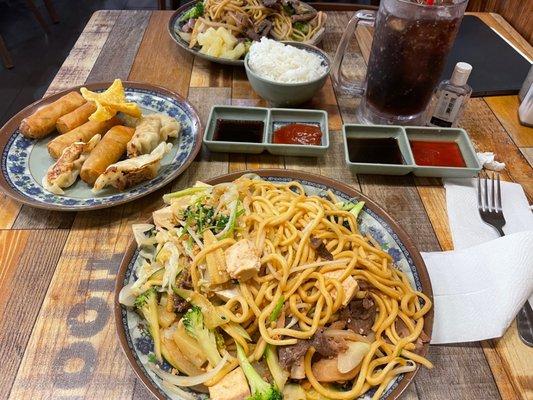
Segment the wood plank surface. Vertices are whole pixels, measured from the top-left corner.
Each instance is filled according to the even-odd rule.
[[[68,234],[68,230],[55,230],[39,231],[17,230],[8,231],[2,230],[0,234],[0,263],[2,267],[0,273],[0,328],[0,355],[2,362],[0,377],[0,398],[5,400],[8,396],[19,367],[43,300]],[[19,399],[24,397],[13,397]]]
[[[0,355],[4,357],[0,377],[0,398],[21,399],[148,399],[152,397],[135,377],[119,347],[112,314],[114,281],[122,255],[131,239],[130,224],[148,219],[152,211],[161,206],[161,194],[228,172],[253,168],[276,167],[316,172],[352,185],[384,207],[411,236],[420,250],[429,251],[453,249],[446,211],[445,192],[440,179],[354,175],[345,167],[341,123],[356,122],[355,112],[360,100],[340,96],[329,79],[320,93],[304,107],[328,110],[331,147],[325,156],[316,158],[212,153],[204,147],[192,165],[170,185],[140,200],[107,210],[73,214],[50,213],[25,207],[0,195],[0,229],[13,229],[0,231],[0,288]],[[161,85],[186,97],[197,110],[204,127],[211,107],[217,104],[267,106],[250,88],[243,69],[215,65],[193,57],[175,45],[166,31],[171,12],[107,11],[95,13],[50,87],[51,92],[88,81],[112,80],[116,77]],[[502,339],[480,343],[431,346],[429,356],[436,366],[433,370],[422,369],[402,398],[415,400],[438,399],[533,399],[533,349],[527,348],[519,341],[514,324]],[[529,198],[533,199],[532,148],[533,129],[517,125],[515,96],[472,99],[461,123],[470,134],[477,149],[495,152],[509,166],[505,178],[522,184]],[[353,77],[364,77],[373,32],[367,28],[358,29],[345,60],[345,70]],[[329,12],[323,48],[332,57],[350,16],[350,12]],[[485,22],[501,30],[529,55],[530,48],[498,15],[480,14]],[[24,303],[9,301],[15,297],[26,299]]]

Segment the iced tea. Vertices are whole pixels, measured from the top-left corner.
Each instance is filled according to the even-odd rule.
[[[367,78],[366,97],[367,104],[378,113],[394,115],[416,115],[424,111],[430,100],[432,94],[444,67],[447,55],[452,46],[461,21],[462,17],[443,17],[425,18],[418,16],[398,16],[388,11],[385,7],[381,7],[378,14],[370,58]]]

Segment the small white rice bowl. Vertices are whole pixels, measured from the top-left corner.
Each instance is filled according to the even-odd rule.
[[[249,68],[256,74],[262,78],[281,83],[302,83],[316,80],[323,76],[328,72],[328,68],[323,58],[316,53],[278,42],[274,40],[263,37],[261,40],[252,44],[249,50],[248,59]]]

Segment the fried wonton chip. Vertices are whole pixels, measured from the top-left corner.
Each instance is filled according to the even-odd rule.
[[[102,122],[108,120],[120,112],[136,118],[141,117],[141,111],[139,107],[136,103],[126,102],[124,88],[120,79],[115,79],[112,85],[103,92],[99,93],[91,91],[83,87],[79,90],[84,98],[89,101],[93,101],[96,105],[97,109],[94,113],[90,115],[89,120]]]

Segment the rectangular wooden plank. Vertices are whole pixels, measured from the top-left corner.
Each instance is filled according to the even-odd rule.
[[[232,87],[232,79],[233,69],[227,65],[215,64],[199,57],[195,57],[190,82],[190,87]]]
[[[108,37],[120,14],[119,10],[102,10],[94,13],[66,59],[47,90],[46,95],[70,88],[70,87],[83,84],[86,80],[108,38]]]
[[[263,107],[267,107],[268,103],[253,91],[249,82],[247,79],[245,71],[243,68],[235,67],[233,69],[232,89],[231,93],[232,105],[246,106]]]
[[[168,21],[173,12],[167,11],[154,11],[151,16],[141,44],[136,55],[131,71],[128,76],[128,80],[148,82],[155,85],[159,85],[176,92],[183,97],[187,97],[193,60],[193,56],[184,50],[178,47],[171,39],[167,30]]]
[[[0,208],[2,211],[0,214],[0,229],[8,229],[12,227],[22,206],[22,204],[14,200],[3,193],[0,193]]]
[[[530,147],[526,148],[520,148],[521,153],[522,153],[528,162],[531,167],[533,168],[533,147]]]
[[[533,175],[529,164],[516,146],[511,138],[489,107],[483,98],[473,98],[468,102],[466,111],[460,121],[460,126],[464,128],[468,133],[474,144],[476,151],[490,151],[495,153],[498,161],[506,162],[506,171],[512,180],[522,185],[530,201],[533,199]]]
[[[9,395],[34,325],[50,281],[69,231],[63,230],[31,231],[27,230],[14,230],[12,231],[0,231],[0,285],[2,289],[0,293],[0,356],[3,360],[0,377],[0,398],[6,399]]]
[[[529,147],[533,146],[533,128],[522,125],[519,120],[517,111],[520,104],[518,96],[493,96],[491,97],[485,97],[484,99],[501,124],[513,140],[516,146],[521,147]]]
[[[94,82],[111,81],[117,78],[125,80],[128,76],[150,18],[151,12],[143,10],[129,10],[127,11],[121,11],[110,33],[106,42],[95,63],[86,81],[89,83]]]

